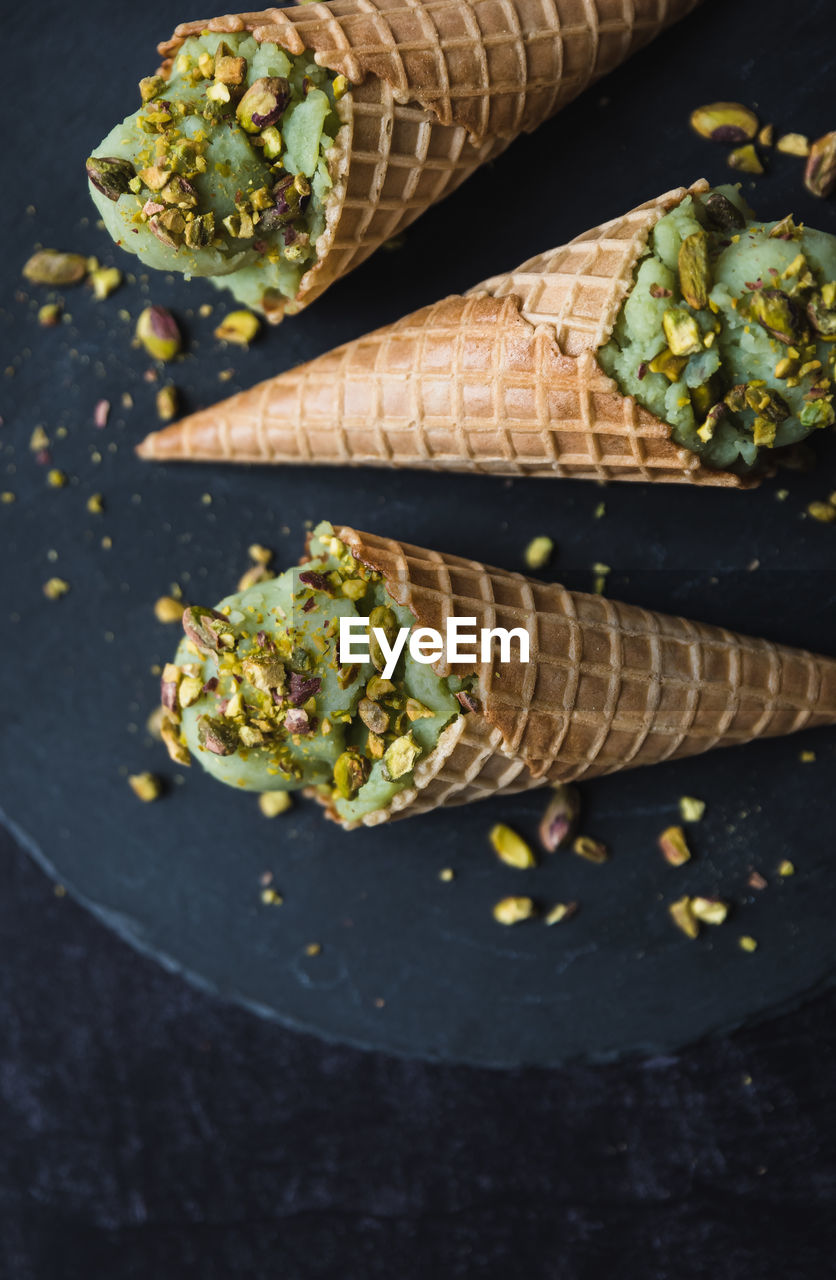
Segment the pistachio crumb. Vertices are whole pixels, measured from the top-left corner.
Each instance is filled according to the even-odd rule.
[[[795,874],[795,867],[793,862],[788,859],[784,859],[779,863],[778,870],[778,874],[783,877],[788,877]]]
[[[533,539],[526,548],[524,554],[525,562],[528,568],[535,570],[545,567],[551,558],[554,550],[554,543],[552,539],[544,534]]]
[[[200,500],[203,505],[206,506],[212,505],[213,499],[211,493],[205,492],[207,493],[202,494]]]
[[[128,782],[135,795],[146,804],[158,799],[161,794],[162,786],[159,778],[147,771],[139,774],[128,776]]]
[[[322,950],[322,945],[317,942],[313,942],[306,945],[304,949],[306,955],[312,957],[321,954]]]
[[[227,315],[221,323],[213,332],[216,339],[244,347],[248,347],[258,334],[260,327],[260,321],[252,312],[245,310],[238,310]]]
[[[727,918],[729,909],[728,904],[720,899],[695,896],[690,899],[691,911],[695,918],[700,922],[715,926],[723,923]]]
[[[61,307],[57,304],[51,302],[40,307],[38,313],[38,322],[41,327],[54,327],[59,323],[61,316]]]
[[[600,562],[597,562],[592,565],[592,569],[595,576],[593,588],[595,594],[602,595],[606,587],[607,578],[611,571],[611,567]]]
[[[493,918],[502,925],[509,926],[530,919],[535,913],[535,905],[531,897],[521,896],[509,896],[496,903],[492,910]]]
[[[669,905],[668,910],[674,924],[691,939],[696,939],[699,934],[699,922],[692,911],[692,899],[687,895],[685,895]]]
[[[811,750],[805,750],[800,753],[799,759],[803,763],[814,763],[816,760],[816,753]]]
[[[455,878],[455,871],[451,868],[444,868],[439,873],[439,879],[444,882],[448,883],[453,881]]]
[[[12,505],[16,500],[16,496],[14,492],[10,491],[3,491],[0,495],[0,502],[4,505]]]
[[[587,836],[579,836],[574,841],[572,847],[574,853],[588,861],[599,864],[609,861],[609,852],[604,844]]]
[[[744,951],[748,953],[752,953],[757,950],[758,944],[755,938],[749,935],[743,935],[739,937],[738,942],[739,947]]]
[[[688,862],[692,857],[682,826],[673,826],[666,829],[660,836],[658,841],[660,849],[666,861],[672,866],[678,867]]]
[[[263,565],[269,565],[273,558],[274,554],[272,550],[259,544],[255,543],[249,546],[248,551],[248,555],[255,563]]]
[[[261,902],[266,905],[270,905],[279,906],[283,904],[284,898],[278,891],[271,887],[266,887],[261,891],[260,896]]]
[[[86,510],[91,514],[102,514],[104,510],[104,502],[102,493],[95,493],[89,497],[86,503]]]
[[[160,622],[166,624],[180,622],[182,618],[185,608],[182,602],[170,596],[162,596],[155,601],[154,609],[155,617]]]
[[[162,421],[171,421],[176,415],[178,411],[178,394],[176,388],[169,384],[159,389],[156,395],[156,408],[158,417]]]
[[[549,926],[559,923],[573,916],[578,911],[578,903],[574,901],[567,902],[557,902],[548,912],[544,918],[544,923]]]
[[[604,517],[606,513],[606,503],[602,501],[603,502],[598,503],[594,510],[594,518],[599,519]]]
[[[123,280],[122,272],[116,268],[98,268],[91,272],[89,279],[94,291],[94,295],[97,300],[104,300],[119,288]]]
[[[703,818],[706,807],[706,802],[690,796],[681,796],[679,803],[680,813],[683,821],[690,822],[698,822]]]
[[[258,806],[262,815],[267,818],[273,818],[292,809],[292,800],[289,792],[277,790],[262,793],[258,800]]]
[[[809,156],[810,148],[809,138],[799,133],[790,132],[779,137],[775,145],[777,150],[783,153],[801,157]]]
[[[46,597],[51,600],[57,600],[68,593],[70,589],[69,583],[62,579],[57,577],[51,577],[43,586],[43,592]]]
[[[52,488],[59,489],[65,487],[69,481],[66,473],[57,468],[53,468],[48,472],[46,477],[48,486]]]
[[[536,865],[536,858],[529,845],[511,828],[505,824],[496,824],[489,833],[489,840],[498,858],[507,865],[520,869],[527,869]]]
[[[807,508],[807,512],[809,516],[818,522],[825,523],[831,523],[836,521],[836,508],[828,502],[814,501],[809,504]]]

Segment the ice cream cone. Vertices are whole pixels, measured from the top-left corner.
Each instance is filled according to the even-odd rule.
[[[502,793],[507,794],[550,783],[582,779],[821,725],[836,725],[836,660],[615,602],[601,596],[576,593],[475,562],[343,528],[336,531],[357,559],[383,574],[389,595],[412,611],[418,624],[445,633],[446,618],[475,618],[474,632],[488,627],[525,628],[530,638],[530,662],[500,663],[495,650],[490,662],[434,668],[441,674],[474,675],[478,709],[462,715],[443,732],[434,751],[415,770],[413,786],[397,794],[389,808],[366,816],[367,825]]]
[[[697,454],[672,442],[669,426],[622,393],[596,362],[595,351],[607,341],[633,278],[634,268],[655,223],[687,194],[708,189],[705,181],[670,192],[462,295],[452,296],[149,436],[139,447],[141,457],[163,460],[191,459],[284,464],[370,465],[443,471],[624,480],[655,480],[742,487],[753,482],[703,466]]]
[[[180,25],[172,39],[160,46],[164,73],[185,38],[205,32],[250,32],[258,42],[274,42],[296,56],[311,49],[318,64],[346,77],[352,88],[337,104],[342,124],[330,160],[334,188],[326,210],[326,229],[318,244],[318,260],[302,279],[296,299],[268,315],[275,322],[310,303],[334,281],[364,261],[379,245],[408,226],[422,211],[451,192],[482,163],[498,155],[517,134],[533,130],[584,89],[693,8],[698,0],[504,0],[332,0],[326,3],[232,15]]]

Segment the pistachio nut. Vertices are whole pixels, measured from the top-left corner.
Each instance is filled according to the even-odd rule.
[[[663,856],[669,865],[677,867],[682,866],[691,859],[691,853],[683,829],[679,826],[671,826],[660,835],[658,843]]]
[[[347,749],[336,760],[333,771],[334,785],[339,796],[344,799],[349,800],[354,798],[367,779],[369,772],[370,765],[355,749]]]
[[[722,924],[727,918],[729,911],[729,907],[727,903],[719,899],[700,896],[694,896],[690,903],[691,911],[698,921],[714,926]]]
[[[825,337],[836,337],[836,283],[830,282],[812,294],[807,303],[807,314],[814,330],[819,334]]]
[[[211,211],[187,220],[185,227],[185,244],[191,248],[202,248],[210,244],[214,237],[214,215]]]
[[[130,775],[127,780],[134,794],[142,801],[146,803],[152,802],[159,798],[162,792],[162,785],[159,778],[149,772],[145,772],[135,775]]]
[[[699,923],[693,913],[691,896],[685,895],[669,905],[668,910],[674,924],[690,939],[696,939],[699,934]]]
[[[135,333],[138,340],[152,358],[165,362],[174,359],[181,349],[182,341],[179,328],[174,318],[167,309],[153,305],[144,309],[138,318]]]
[[[828,197],[836,187],[836,131],[824,135],[812,144],[805,169],[804,182],[808,190],[813,194],[820,197]]]
[[[756,413],[777,424],[787,419],[790,415],[791,411],[787,403],[780,394],[759,381],[753,381],[748,384],[745,395],[746,405]]]
[[[130,161],[119,157],[91,157],[86,160],[86,171],[91,184],[111,201],[116,201],[124,194],[130,191],[130,182],[136,175],[135,167]]]
[[[139,89],[142,102],[145,104],[151,101],[159,95],[167,87],[167,81],[161,76],[156,75],[154,76],[145,77],[139,81]]]
[[[705,813],[706,807],[706,802],[694,797],[688,796],[681,796],[679,803],[680,811],[683,821],[690,822],[696,822],[701,821]]]
[[[579,836],[574,840],[572,848],[574,853],[588,861],[598,864],[606,862],[610,856],[606,847],[603,843],[586,836]]]
[[[697,430],[698,437],[705,443],[708,443],[713,437],[719,423],[726,414],[726,406],[723,402],[719,402],[711,407],[706,415],[704,420]]]
[[[384,768],[390,780],[396,780],[404,776],[412,770],[421,753],[421,748],[414,740],[411,731],[398,738],[389,746],[384,754],[383,761]]]
[[[203,715],[198,717],[197,722],[198,743],[201,748],[211,754],[222,756],[234,755],[238,745],[238,734],[234,726],[228,722],[218,718]]]
[[[578,903],[575,901],[557,902],[547,913],[542,920],[545,925],[550,926],[560,923],[574,915],[578,909]]]
[[[58,304],[50,303],[40,307],[38,311],[38,322],[41,327],[53,327],[59,323],[61,318],[61,308]]]
[[[230,342],[236,345],[247,347],[258,334],[260,327],[260,321],[252,312],[245,310],[238,310],[227,315],[221,323],[214,331],[214,337],[219,340]]]
[[[197,606],[190,606],[183,612],[182,623],[185,634],[202,654],[219,653],[223,650],[234,647],[234,638],[229,621],[224,615],[214,610]]]
[[[266,159],[272,161],[278,159],[281,154],[283,146],[283,140],[280,131],[274,126],[269,126],[260,133],[260,140],[264,155]]]
[[[799,133],[790,132],[781,136],[776,143],[776,149],[780,152],[804,158],[810,154],[810,145],[809,140],[806,136]]]
[[[263,816],[269,818],[274,818],[288,811],[292,806],[292,799],[289,792],[279,790],[261,793],[258,802],[259,809]],[[282,898],[273,891],[274,896],[269,899],[270,903],[280,905]]]
[[[162,421],[170,421],[176,416],[178,409],[178,399],[176,387],[169,384],[159,389],[156,396],[156,406],[158,418]]]
[[[712,191],[702,197],[702,208],[709,226],[713,229],[720,230],[738,230],[744,227],[746,221],[744,215],[736,205],[720,192]]]
[[[740,143],[748,141],[756,136],[759,123],[755,114],[740,103],[728,102],[716,102],[696,109],[691,113],[690,121],[692,128],[701,136],[710,140],[727,143]]]
[[[559,784],[555,788],[551,799],[544,813],[539,826],[539,834],[542,845],[547,852],[552,852],[570,841],[574,836],[580,809],[579,795],[575,787],[565,784]]]
[[[666,348],[650,361],[648,366],[651,372],[664,374],[672,382],[676,382],[679,378],[688,361],[688,356],[676,356],[670,349]]]
[[[792,215],[788,215],[773,226],[769,233],[769,238],[782,239],[786,241],[799,240],[801,237],[802,228],[796,225],[793,219]]]
[[[770,448],[774,445],[777,429],[776,423],[765,417],[757,416],[754,419],[752,428],[753,434],[753,442],[757,447]]]
[[[54,250],[47,249],[38,251],[28,259],[23,268],[22,275],[32,283],[56,287],[64,287],[78,283],[87,276],[87,258],[79,254],[65,253]]]
[[[759,175],[764,173],[764,169],[756,149],[753,144],[749,143],[732,150],[727,159],[728,166],[743,172]]]
[[[675,356],[686,356],[697,353],[702,350],[702,344],[700,338],[700,331],[695,319],[684,308],[667,308],[664,313],[662,320],[664,333],[667,339],[670,352]]]
[[[822,428],[832,426],[836,417],[836,413],[831,402],[826,398],[818,398],[804,404],[798,416],[801,424],[806,427],[813,428]]]
[[[177,175],[171,178],[161,189],[159,198],[166,204],[175,206],[181,209],[190,209],[195,208],[198,202],[197,192],[190,182],[182,176]]]
[[[707,308],[711,285],[709,259],[709,237],[705,231],[698,231],[686,237],[681,244],[678,257],[678,270],[681,293],[686,303],[695,310]]]
[[[535,855],[525,840],[509,826],[500,823],[495,825],[489,833],[489,840],[498,858],[507,865],[519,869],[526,869],[536,866]]]
[[[287,225],[300,214],[302,203],[310,194],[310,186],[303,175],[284,175],[273,188],[274,205],[263,212],[260,225],[264,230],[271,230]]]
[[[376,606],[369,615],[369,651],[372,662],[377,671],[383,671],[386,665],[386,660],[378,640],[375,634],[375,629],[383,632],[389,646],[394,639],[398,629],[397,617],[392,609],[386,606]]]
[[[786,345],[790,345],[802,339],[806,326],[796,303],[786,293],[772,288],[755,290],[745,296],[742,307],[747,318],[757,321],[773,338]]]
[[[188,767],[191,763],[191,755],[182,738],[180,729],[176,723],[168,717],[164,717],[160,723],[160,736],[171,760],[175,763]]]
[[[247,62],[244,57],[228,56],[217,56],[214,65],[214,76],[216,80],[226,85],[237,86],[241,84],[247,69]]]
[[[96,299],[103,300],[110,296],[122,283],[123,277],[121,271],[117,268],[98,268],[90,273],[89,281],[92,286]]]
[[[534,916],[536,912],[534,901],[530,897],[524,896],[509,896],[496,903],[492,910],[493,917],[498,923],[508,926],[527,920]]]
[[[184,242],[186,223],[182,214],[177,208],[168,208],[150,218],[148,225],[153,234],[166,246],[175,248]]]
[[[371,732],[380,735],[386,732],[389,727],[389,716],[381,705],[366,696],[361,699],[358,705],[358,714],[361,720]]]
[[[257,133],[263,129],[276,124],[281,117],[290,99],[290,84],[284,77],[264,77],[255,81],[244,94],[236,109],[236,117],[240,126],[248,133]]]

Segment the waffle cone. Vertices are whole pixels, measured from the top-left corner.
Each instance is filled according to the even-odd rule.
[[[345,528],[335,530],[358,560],[383,574],[390,595],[414,614],[417,624],[445,632],[447,618],[476,618],[475,629],[524,627],[530,638],[530,662],[501,664],[496,655],[487,663],[434,667],[439,674],[475,675],[480,711],[464,714],[442,732],[435,750],[415,769],[414,785],[397,795],[389,809],[365,816],[365,825],[552,783],[573,781],[821,725],[836,725],[836,661],[724,630],[532,580],[520,575]]]
[[[337,103],[341,124],[330,159],[333,188],[315,265],[303,276],[296,299],[268,315],[274,322],[310,303],[337,279],[364,261],[379,245],[408,226],[422,211],[456,189],[480,164],[498,155],[519,132],[530,132],[587,87],[696,6],[699,0],[468,0],[331,0],[325,3],[233,15],[179,25],[172,39],[160,46],[164,73],[185,38],[207,31],[225,33],[250,32],[258,42],[274,42],[296,56],[311,49],[318,64],[346,77],[353,88]]]
[[[143,458],[401,467],[504,475],[567,476],[602,480],[653,480],[742,487],[747,483],[735,474],[704,468],[697,454],[672,442],[669,426],[622,393],[596,362],[595,351],[608,340],[653,225],[690,192],[708,189],[701,181],[689,189],[678,188],[476,287],[466,295],[454,295],[149,436],[138,449]]]

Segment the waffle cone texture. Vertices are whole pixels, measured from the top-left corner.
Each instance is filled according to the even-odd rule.
[[[139,447],[140,456],[153,459],[323,465],[364,465],[473,473],[673,482],[745,488],[754,482],[703,466],[697,454],[673,442],[669,425],[623,394],[597,363],[595,353],[609,338],[654,225],[687,195],[709,189],[702,180],[689,188],[678,188],[472,289],[468,294],[452,296],[150,435]]]
[[[251,33],[258,42],[274,42],[295,56],[311,49],[318,64],[346,77],[352,89],[337,104],[341,125],[329,160],[333,185],[316,264],[303,276],[296,298],[283,309],[288,313],[300,310],[438,200],[449,194],[481,164],[497,156],[518,133],[532,131],[595,80],[610,71],[666,27],[695,8],[699,0],[329,0],[323,3],[231,15],[179,25],[172,39],[159,46],[165,74],[184,39],[204,32]],[[278,323],[284,312],[277,310],[268,317]]]
[[[524,627],[530,637],[530,662],[500,663],[495,653],[491,661],[468,666],[435,664],[438,674],[475,675],[479,711],[462,714],[443,731],[433,752],[417,765],[412,786],[396,795],[389,809],[365,816],[366,825],[553,783],[578,780],[821,725],[836,725],[836,660],[579,592],[344,527],[335,531],[357,560],[383,574],[390,596],[411,610],[419,626],[433,627],[444,635],[447,617],[476,618],[475,629]]]

